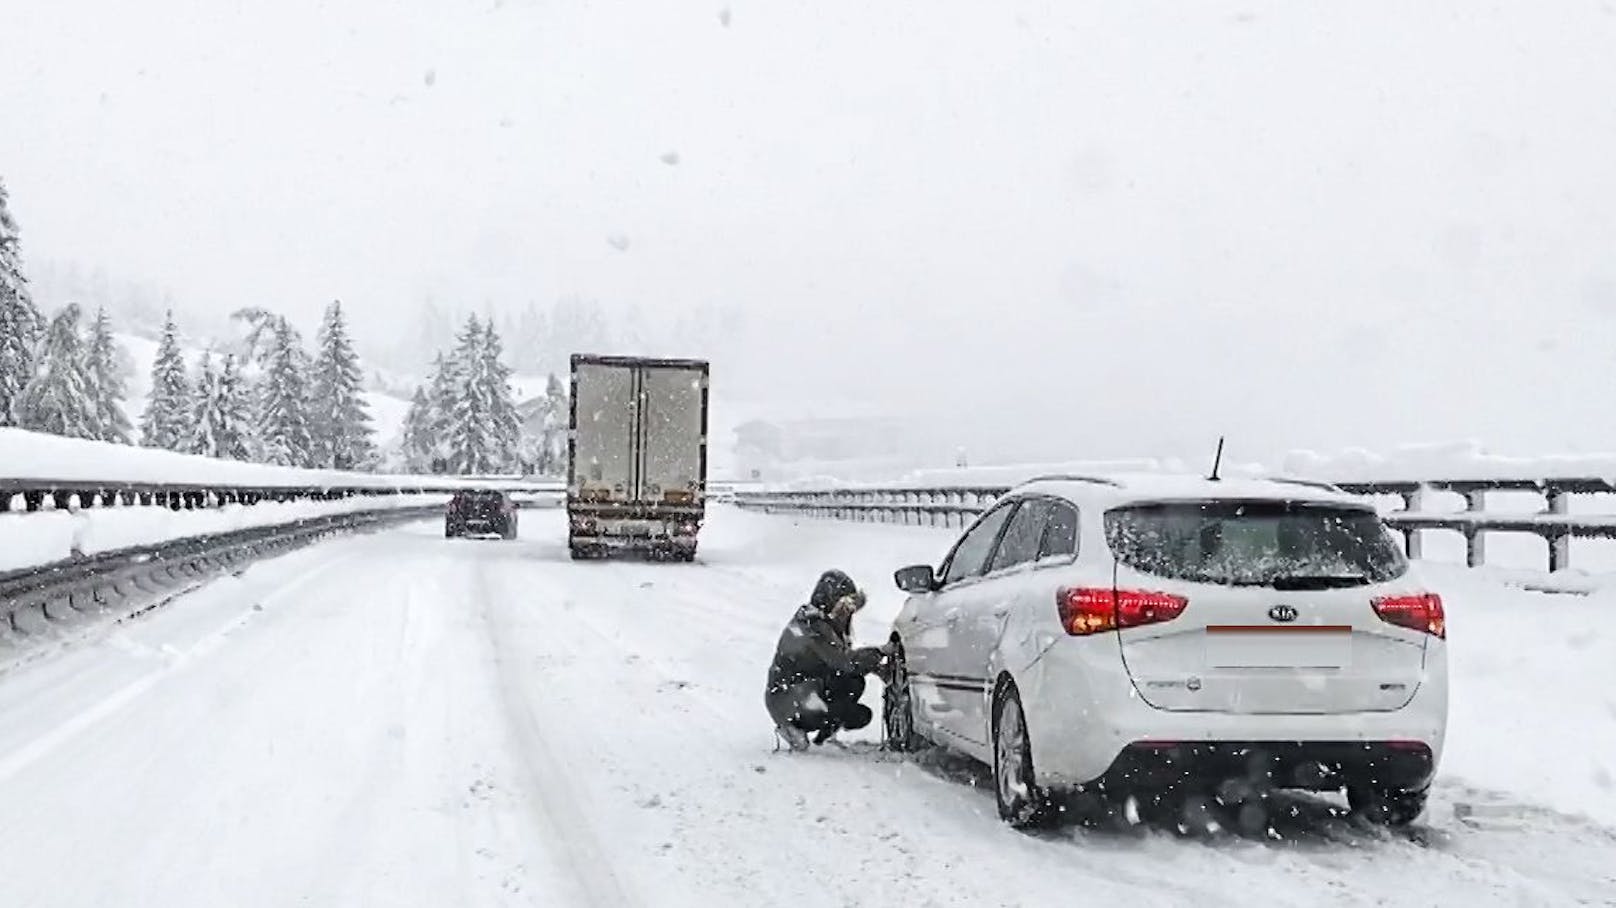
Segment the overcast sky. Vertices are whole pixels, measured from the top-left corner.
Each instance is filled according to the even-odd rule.
[[[192,307],[268,305],[308,321],[333,296],[348,303],[362,331],[427,296],[496,308],[580,294],[614,306],[677,312],[704,304],[745,307],[754,330],[708,349],[728,394],[781,407],[820,397],[909,411],[990,458],[1200,453],[1223,430],[1253,459],[1283,449],[1475,438],[1516,453],[1616,448],[1616,52],[1613,2],[979,2],[533,2],[527,0],[283,2],[4,0],[5,53],[0,56],[0,160],[30,257],[76,260],[165,286]]]

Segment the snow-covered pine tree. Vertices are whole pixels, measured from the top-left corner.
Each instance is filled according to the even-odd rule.
[[[104,309],[100,309],[91,328],[87,368],[95,411],[96,438],[125,445],[131,442],[131,424],[122,404],[126,394],[124,364],[121,353],[111,330],[110,321]]]
[[[318,337],[319,351],[314,364],[310,398],[310,430],[312,435],[314,461],[317,466],[340,469],[355,469],[372,465],[376,457],[372,427],[367,405],[362,395],[364,375],[348,335],[339,300],[334,302],[327,308]]]
[[[558,376],[552,372],[547,379],[545,401],[539,443],[539,459],[537,467],[541,476],[558,476],[566,471],[568,453],[567,443],[570,420],[570,407],[567,389]]]
[[[171,312],[168,312],[151,372],[151,386],[146,407],[140,419],[141,441],[143,446],[173,450],[186,450],[189,446],[192,399],[182,352],[179,345],[178,332]]]
[[[35,352],[44,329],[44,320],[33,302],[21,265],[19,229],[9,209],[9,199],[4,184],[0,180],[0,426],[14,425],[13,412],[18,398],[35,373]]]
[[[189,451],[211,457],[248,461],[252,452],[248,442],[251,414],[248,393],[233,354],[226,354],[220,368],[215,369],[212,356],[208,354],[202,359],[196,391]]]
[[[219,378],[219,404],[217,410],[218,426],[214,434],[218,444],[216,456],[234,460],[247,461],[252,460],[254,432],[251,388],[234,354],[227,354]]]
[[[517,464],[522,420],[515,404],[510,384],[511,368],[505,364],[502,340],[492,324],[487,323],[478,355],[477,381],[488,404],[489,433],[491,444],[489,455],[492,471],[508,471]]]
[[[469,317],[451,357],[452,379],[447,410],[449,459],[451,471],[462,474],[491,473],[491,450],[493,446],[489,421],[491,407],[479,376],[483,369],[484,330],[474,314]]]
[[[258,388],[259,459],[272,464],[302,467],[311,465],[312,440],[309,431],[307,387],[303,354],[295,332],[284,318],[279,320],[269,343],[268,364]]]
[[[34,376],[23,388],[13,407],[17,425],[25,429],[76,438],[93,438],[97,436],[96,418],[84,344],[79,331],[80,308],[75,304],[68,304],[52,319],[37,356]]]
[[[411,473],[426,473],[431,471],[437,439],[432,435],[432,407],[424,387],[417,385],[403,423],[400,441],[404,468]]]
[[[440,352],[434,360],[432,373],[426,395],[428,408],[427,417],[429,447],[423,449],[427,471],[434,473],[448,472],[451,459],[449,443],[454,420],[458,368],[456,361]]]
[[[204,353],[198,369],[191,420],[191,430],[186,446],[187,452],[208,456],[217,456],[217,431],[220,421],[215,417],[221,400],[219,376],[214,369],[211,353]]]

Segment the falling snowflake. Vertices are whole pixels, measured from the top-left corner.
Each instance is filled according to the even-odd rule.
[[[680,154],[676,151],[669,150],[658,157],[665,164],[671,166],[678,165],[681,159]]]
[[[630,245],[630,240],[625,234],[617,233],[607,237],[608,244],[620,252],[627,251]]]
[[[427,69],[424,75],[424,84],[429,88],[435,85],[437,78],[435,69]]]
[[[731,22],[731,12],[729,8],[725,7],[719,11],[718,18],[721,24],[727,28]]]

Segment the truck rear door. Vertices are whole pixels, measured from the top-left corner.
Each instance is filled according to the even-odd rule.
[[[574,498],[585,501],[628,502],[636,498],[638,395],[636,391],[636,369],[631,366],[575,360],[573,399],[574,411],[572,473],[570,491]]]
[[[648,364],[639,371],[641,409],[639,451],[639,477],[638,500],[647,505],[695,505],[703,502],[706,452],[706,408],[707,394],[705,370],[697,366]]]

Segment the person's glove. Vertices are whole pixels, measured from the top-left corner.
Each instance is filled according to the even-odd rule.
[[[889,642],[875,648],[880,656],[874,673],[885,683],[891,684],[896,665],[895,660],[895,645]]]

